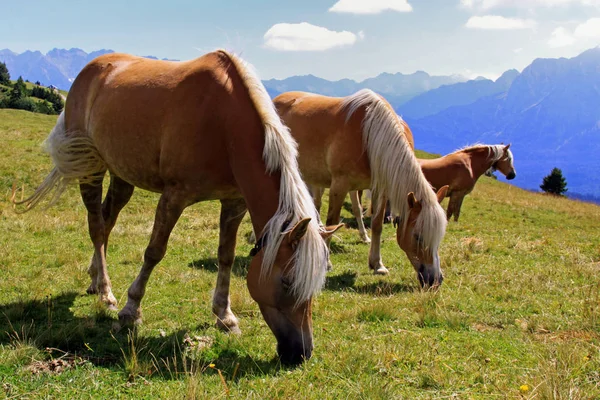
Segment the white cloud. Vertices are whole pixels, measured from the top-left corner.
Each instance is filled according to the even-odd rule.
[[[600,6],[600,0],[460,0],[461,6],[468,8],[486,10],[497,8],[519,8],[530,9],[546,7],[554,7],[574,5],[593,6]]]
[[[564,27],[559,27],[554,30],[551,37],[548,41],[548,45],[551,47],[563,47],[572,45],[578,42],[600,39],[600,18],[591,18],[576,27],[573,32],[570,31]]]
[[[573,34],[578,38],[600,38],[600,18],[592,18],[577,26]]]
[[[467,28],[476,29],[499,30],[533,29],[536,25],[536,21],[529,19],[507,18],[501,16],[489,15],[483,16],[472,16],[465,25]]]
[[[518,54],[522,52],[523,50],[523,48],[517,48],[512,51],[517,54]]]
[[[336,32],[323,27],[313,25],[306,22],[296,24],[284,23],[279,23],[272,26],[264,35],[265,46],[272,49],[283,51],[322,51],[337,47],[348,46],[353,45],[357,40],[357,35],[348,31]],[[358,36],[363,39],[365,34],[361,31]]]
[[[548,45],[551,47],[561,47],[568,46],[574,43],[575,39],[571,33],[567,29],[563,27],[558,27],[552,32],[551,37],[548,41]]]
[[[412,7],[408,2],[408,0],[339,0],[328,10],[331,12],[361,14],[377,14],[387,10],[401,12],[412,12]]]

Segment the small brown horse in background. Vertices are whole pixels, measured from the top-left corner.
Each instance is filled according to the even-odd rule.
[[[300,92],[283,93],[273,100],[280,116],[290,129],[299,146],[299,164],[303,179],[312,187],[314,196],[317,188],[329,187],[329,207],[326,225],[338,224],[344,199],[349,191],[368,188],[372,190],[376,214],[372,220],[372,239],[369,257],[369,267],[379,274],[388,274],[382,262],[380,250],[385,201],[389,198],[394,213],[402,217],[404,222],[397,228],[397,242],[407,255],[415,270],[422,286],[435,286],[441,284],[443,279],[438,253],[439,246],[444,235],[447,221],[436,196],[423,174],[414,154],[412,136],[404,123],[384,99],[370,90],[363,90],[342,99]],[[437,194],[443,199],[445,188]],[[320,195],[315,197],[319,206]]]
[[[141,321],[141,303],[152,270],[165,255],[170,234],[185,208],[197,202],[217,199],[221,201],[220,234],[218,253],[219,269],[213,302],[218,328],[239,333],[238,322],[230,307],[229,289],[231,268],[234,260],[237,229],[249,209],[254,230],[262,234],[253,251],[247,279],[249,290],[278,342],[277,350],[283,362],[296,363],[310,357],[313,349],[311,300],[324,283],[328,252],[312,199],[298,169],[296,144],[277,114],[267,93],[257,76],[241,59],[224,51],[217,51],[187,62],[158,61],[122,54],[104,55],[90,62],[77,77],[70,91],[65,108],[46,142],[55,167],[35,193],[24,202],[28,210],[48,195],[59,196],[70,183],[79,183],[82,198],[88,212],[89,233],[95,249],[89,270],[92,281],[88,293],[99,293],[101,301],[111,308],[117,306],[107,271],[106,254],[109,236],[119,213],[131,198],[135,186],[161,194],[151,236],[140,273],[129,288],[127,304],[119,313],[120,324],[129,325]],[[111,177],[108,193],[102,203],[102,178],[108,170]]]
[[[454,215],[454,221],[458,221],[461,207],[464,197],[471,192],[480,176],[489,171],[499,170],[509,180],[516,178],[516,172],[513,163],[513,154],[509,149],[511,145],[485,145],[479,144],[460,149],[448,155],[434,159],[419,159],[422,170],[428,181],[436,188],[449,185],[447,194],[450,198],[447,211],[448,220]]]

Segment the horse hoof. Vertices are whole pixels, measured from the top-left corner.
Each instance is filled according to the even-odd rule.
[[[133,328],[141,324],[142,322],[142,318],[141,314],[137,315],[137,316],[129,314],[130,313],[123,313],[123,309],[118,315],[118,322],[119,328],[117,331],[123,328]]]
[[[374,275],[389,275],[389,271],[386,267],[382,266],[380,266],[376,269],[374,269]]]
[[[228,334],[237,335],[241,335],[242,332],[241,332],[240,328],[236,325],[227,325],[223,323],[219,320],[216,324],[217,328],[222,331]]]
[[[95,294],[97,294],[98,293],[96,288],[91,285],[87,288],[86,293],[90,295]]]
[[[363,237],[361,237],[361,239],[362,243],[369,244],[371,243],[371,239],[367,236]]]
[[[117,301],[111,291],[110,293],[106,295],[102,295],[100,298],[101,303],[105,304],[108,310],[113,311],[118,311],[117,305]]]
[[[119,311],[118,310],[118,308],[116,304],[108,304],[107,306],[107,310],[115,312]]]

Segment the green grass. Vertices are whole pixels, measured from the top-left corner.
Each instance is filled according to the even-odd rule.
[[[438,293],[421,292],[410,263],[396,245],[392,226],[385,225],[382,249],[384,263],[392,271],[389,277],[374,277],[367,268],[368,247],[360,243],[355,229],[343,229],[336,234],[332,264],[323,293],[314,300],[314,357],[297,369],[282,368],[275,359],[275,341],[244,285],[250,247],[244,240],[251,228],[247,217],[241,227],[232,284],[232,308],[239,318],[242,336],[232,338],[216,330],[211,312],[211,292],[215,282],[218,229],[218,202],[206,202],[187,208],[173,233],[167,255],[153,273],[143,302],[144,322],[134,335],[110,332],[116,316],[99,307],[94,296],[84,295],[89,282],[86,272],[91,255],[84,210],[76,188],[69,190],[55,207],[17,216],[9,200],[14,182],[29,194],[50,169],[50,160],[39,148],[57,117],[12,110],[0,110],[0,191],[0,397],[17,398],[307,398],[323,399],[358,398],[589,398],[600,398],[600,283],[600,208],[594,205],[530,193],[488,178],[481,178],[473,193],[464,200],[460,223],[450,223],[440,254],[446,280]],[[121,306],[126,302],[126,290],[140,268],[143,251],[148,241],[157,195],[138,190],[123,212],[113,234],[108,259],[113,288]],[[352,221],[349,202],[342,213],[346,221]]]

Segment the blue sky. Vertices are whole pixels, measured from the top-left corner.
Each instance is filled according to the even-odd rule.
[[[79,47],[89,52],[103,48],[124,52],[185,60],[220,47],[234,51],[255,65],[263,79],[312,74],[329,79],[363,79],[384,72],[411,73],[419,69],[434,74],[454,74],[495,77],[510,68],[522,69],[537,57],[571,57],[600,43],[600,0],[304,0],[300,1],[264,0],[260,1],[240,0],[197,1],[183,0],[158,1],[154,0],[105,0],[98,2],[67,0],[52,1],[42,0],[13,1],[3,4],[0,16],[0,47],[16,51]]]

